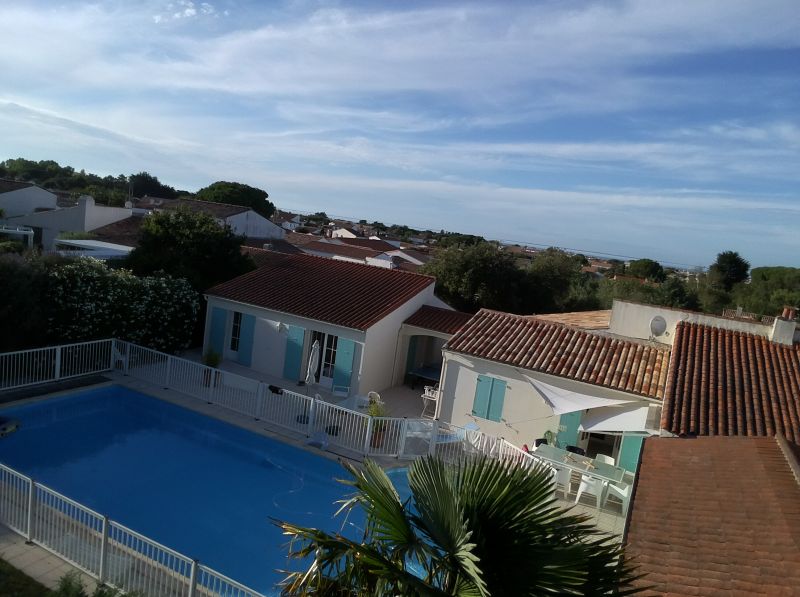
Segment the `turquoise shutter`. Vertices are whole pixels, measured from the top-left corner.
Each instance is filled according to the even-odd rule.
[[[558,447],[564,448],[568,445],[576,445],[578,437],[578,429],[582,415],[582,411],[561,414],[559,422],[559,430],[557,434],[556,441]]]
[[[295,381],[300,380],[300,376],[304,336],[305,332],[304,328],[297,326],[288,326],[287,339],[285,353],[283,375],[284,379]]]
[[[644,437],[640,435],[624,435],[622,441],[618,457],[618,466],[622,467],[631,472],[635,473],[638,463]]]
[[[507,385],[505,381],[498,379],[492,379],[492,384],[488,409],[486,418],[490,420],[498,422],[501,420],[504,402],[504,397]]]
[[[241,323],[238,356],[238,362],[247,367],[251,366],[255,323],[255,317],[247,314],[243,314]]]
[[[355,348],[355,343],[351,340],[339,337],[337,341],[336,353],[334,365],[333,386],[337,386],[350,387]]]
[[[227,311],[219,307],[213,307],[211,312],[210,333],[209,337],[210,349],[221,357],[224,353],[224,347],[227,318]]]
[[[487,419],[492,386],[492,380],[489,376],[479,375],[477,380],[475,394],[472,411],[472,415]]]

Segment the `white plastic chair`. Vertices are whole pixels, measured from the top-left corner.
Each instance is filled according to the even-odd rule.
[[[551,466],[554,486],[554,492],[563,491],[565,501],[566,500],[571,490],[572,469]]]
[[[435,416],[438,400],[438,385],[436,386],[425,386],[424,392],[421,396],[423,403],[423,409],[420,418],[433,419]]]
[[[622,515],[626,516],[632,492],[632,484],[621,483],[619,484],[609,484],[607,488],[608,494],[608,498],[612,496],[618,498],[622,504]]]
[[[596,496],[597,507],[598,511],[602,506],[606,496],[606,490],[608,486],[608,482],[596,478],[582,473],[581,481],[575,502],[577,505],[582,494],[585,493]],[[595,457],[598,462],[602,462],[613,466],[615,462],[612,456],[600,454]]]

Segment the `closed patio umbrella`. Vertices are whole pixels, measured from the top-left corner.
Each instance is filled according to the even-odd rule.
[[[315,383],[315,379],[316,371],[319,365],[320,353],[320,345],[318,340],[315,340],[313,344],[310,352],[305,381],[306,386],[308,387]]]

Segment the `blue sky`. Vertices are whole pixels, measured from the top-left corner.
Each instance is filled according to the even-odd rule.
[[[236,180],[265,188],[279,207],[481,234],[488,237],[693,264],[708,264],[720,250],[736,249],[755,264],[797,265],[800,252],[800,13],[796,0],[663,1],[440,3],[178,1],[164,2],[0,2],[4,34],[0,47],[0,156],[51,160],[107,175],[147,170],[172,185],[193,191],[215,180]]]

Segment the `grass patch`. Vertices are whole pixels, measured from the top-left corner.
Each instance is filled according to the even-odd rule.
[[[8,597],[48,597],[54,594],[43,585],[28,576],[2,559],[0,559],[0,595]]]

